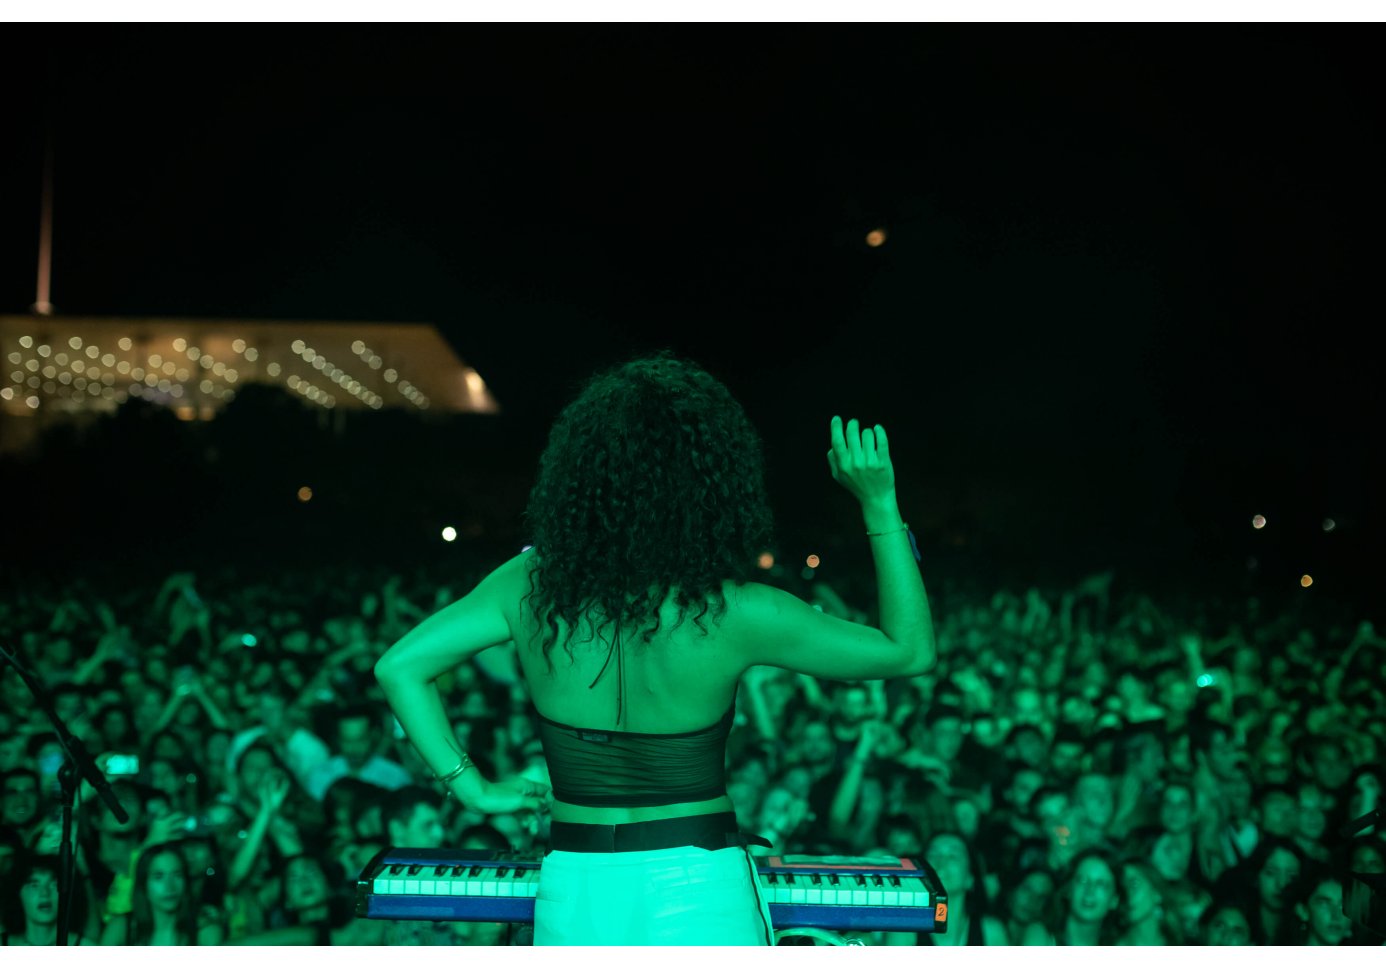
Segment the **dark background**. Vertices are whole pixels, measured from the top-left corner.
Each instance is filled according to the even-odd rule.
[[[523,538],[519,517],[551,420],[592,370],[667,345],[695,359],[732,387],[764,437],[783,560],[824,553],[824,574],[869,562],[852,501],[826,473],[827,425],[834,412],[888,427],[903,505],[930,566],[985,583],[1062,581],[1108,566],[1154,589],[1335,597],[1372,611],[1383,477],[1376,384],[1383,187],[1382,107],[1361,28],[929,28],[445,27],[189,30],[11,28],[0,202],[0,311],[24,312],[33,301],[45,125],[51,126],[56,182],[53,300],[61,314],[432,322],[487,382],[504,415],[416,421],[389,414],[354,415],[343,441],[273,413],[298,405],[256,394],[210,427],[168,426],[146,414],[122,414],[132,429],[48,443],[41,460],[6,467],[10,532],[37,561],[151,548],[192,563],[209,554],[356,551],[375,560],[439,553],[441,524],[461,521],[498,551]],[[307,477],[323,499],[305,507],[291,497]],[[889,240],[875,250],[863,238],[880,226]],[[169,512],[152,527],[141,501]]]

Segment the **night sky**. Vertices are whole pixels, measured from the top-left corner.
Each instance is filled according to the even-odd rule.
[[[1250,516],[1268,515],[1286,567],[1359,580],[1386,528],[1372,498],[1384,485],[1376,385],[1383,192],[1382,108],[1365,30],[1292,28],[522,28],[461,27],[275,30],[181,29],[176,40],[144,28],[12,28],[4,149],[0,154],[0,312],[24,312],[33,301],[44,125],[51,122],[57,166],[53,300],[60,313],[433,322],[487,381],[514,432],[514,462],[532,468],[554,415],[593,369],[666,344],[696,359],[731,386],[766,439],[772,497],[783,526],[850,521],[851,503],[826,474],[827,421],[836,412],[890,429],[904,515],[938,541],[1105,561],[1148,556],[1176,568],[1182,555],[1241,562],[1256,549]],[[883,247],[864,244],[874,228],[888,233]]]

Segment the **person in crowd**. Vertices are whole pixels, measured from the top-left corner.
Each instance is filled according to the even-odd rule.
[[[201,904],[190,881],[186,863],[177,842],[165,842],[146,848],[140,853],[133,881],[132,906],[128,914],[112,916],[107,923],[101,941],[102,945],[219,945],[224,939],[225,934],[219,911],[209,905]]]
[[[32,769],[20,765],[0,775],[0,822],[25,837],[40,816],[41,794],[39,773]]]
[[[1162,945],[1179,945],[1184,943],[1182,924],[1176,905],[1176,896],[1172,886],[1146,861],[1128,860],[1121,863],[1121,875],[1125,898],[1124,917],[1125,926],[1118,943],[1125,945],[1151,946]]]
[[[1199,944],[1207,946],[1245,946],[1250,944],[1251,932],[1250,921],[1245,912],[1240,906],[1229,901],[1220,903],[1214,902],[1207,907],[1198,923],[1198,936]]]
[[[1245,861],[1223,874],[1215,888],[1215,895],[1230,898],[1247,912],[1252,943],[1258,945],[1272,944],[1279,934],[1286,915],[1286,895],[1290,885],[1300,877],[1305,865],[1305,859],[1293,841],[1269,836],[1262,839],[1253,853]]]
[[[434,791],[419,785],[409,785],[386,794],[383,801],[382,816],[391,845],[398,847],[436,849],[442,846],[444,834],[438,805],[439,797]]]
[[[1289,916],[1282,919],[1276,942],[1282,945],[1335,946],[1345,944],[1352,934],[1352,924],[1344,912],[1343,900],[1346,874],[1325,864],[1309,863],[1285,893],[1285,906]]]
[[[1070,863],[1062,883],[1055,893],[1048,918],[1028,925],[1019,943],[1026,945],[1112,945],[1120,941],[1124,912],[1124,886],[1119,874],[1119,865],[1100,848],[1088,848],[1075,856]]]
[[[14,863],[0,887],[0,946],[49,946],[57,944],[59,867],[57,857],[51,854],[30,854],[22,854]],[[67,938],[68,945],[91,945],[95,943],[77,928],[86,922],[86,894],[78,894],[71,921],[73,927]]]
[[[377,754],[383,739],[379,709],[364,705],[356,705],[345,709],[337,716],[335,728],[336,754],[317,767],[308,777],[306,789],[315,800],[321,801],[331,784],[344,777],[353,777],[392,790],[411,784],[412,776],[402,765]]]
[[[1010,944],[1004,920],[990,915],[980,858],[963,837],[955,833],[939,832],[930,837],[924,848],[924,857],[949,889],[948,931],[941,935],[917,932],[915,944],[945,945],[994,946]]]
[[[1001,880],[999,911],[1007,936],[1013,944],[1021,944],[1031,925],[1039,925],[1056,891],[1057,886],[1055,877],[1043,862],[1041,853],[1039,862],[1029,866],[1016,865],[1007,869]]]

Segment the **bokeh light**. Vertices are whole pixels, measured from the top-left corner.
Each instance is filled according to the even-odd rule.
[[[302,502],[308,502],[313,497],[313,492],[311,488],[303,485],[297,492],[298,499]]]
[[[868,232],[866,239],[866,244],[874,248],[879,247],[885,243],[887,235],[884,229],[878,228]]]
[[[768,570],[774,566],[774,558],[772,554],[768,552],[761,553],[757,560],[757,566],[763,570]]]
[[[1265,516],[1258,514],[1253,517],[1252,522],[1252,527],[1258,530],[1264,528],[1267,522]]]
[[[814,569],[818,567],[820,563],[820,558],[816,554],[812,554],[807,557],[806,562],[807,568]]]
[[[442,528],[442,536],[444,541],[451,542],[455,541],[457,536],[457,532],[455,528],[449,526]]]
[[[1311,576],[1305,573],[1300,580],[1300,585],[1305,588],[1309,587],[1313,584],[1313,580]]]
[[[1325,518],[1322,524],[1323,531],[1330,532],[1334,530],[1336,526],[1336,522],[1331,518]]]

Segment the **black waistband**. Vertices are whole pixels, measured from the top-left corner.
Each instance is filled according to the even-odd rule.
[[[734,811],[613,825],[551,821],[549,843],[545,852],[556,850],[580,852],[619,852],[651,850],[690,846],[711,850],[754,844],[773,848],[771,843],[763,838],[739,831]]]

